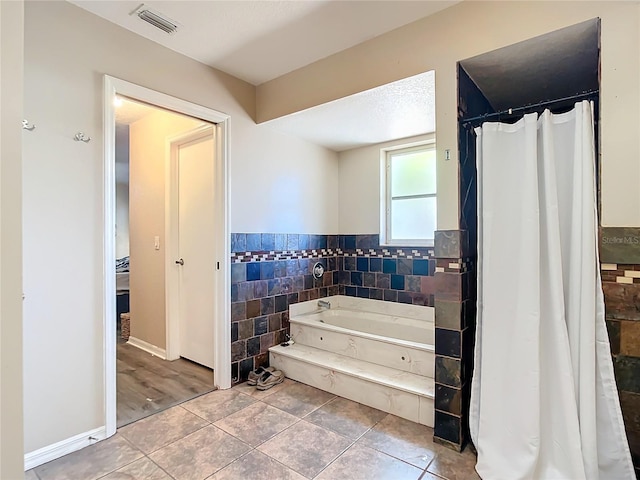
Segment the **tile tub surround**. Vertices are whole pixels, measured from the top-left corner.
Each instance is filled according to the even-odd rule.
[[[341,287],[341,293],[350,296],[403,303],[430,306],[434,305],[434,281],[435,263],[433,247],[392,247],[379,245],[379,234],[345,235],[267,234],[268,233],[255,234],[233,233],[231,237],[232,263],[254,263],[294,259],[338,257],[340,261],[338,266],[341,272],[338,283]],[[251,272],[247,271],[249,281],[258,277],[258,267],[251,267]]]
[[[339,284],[344,287],[343,295],[424,306],[434,306],[435,283],[434,285],[435,261],[433,255],[434,247],[402,247],[380,246],[378,234],[367,235],[339,235],[339,245],[344,256],[343,267]]]
[[[631,264],[601,263],[602,282],[605,301],[605,315],[624,422],[637,477],[640,478],[640,264]],[[618,258],[625,253],[617,252],[613,247],[608,250],[616,254]],[[639,235],[640,229],[635,229]],[[621,248],[626,248],[622,243]]]
[[[335,256],[286,259],[234,263],[231,267],[232,286],[231,284],[232,379],[234,383],[245,381],[250,371],[268,363],[268,348],[284,342],[289,331],[289,306],[298,302],[339,294],[338,276],[339,268],[339,258]],[[312,267],[318,261],[324,264],[325,271],[322,279],[315,279],[312,275]]]
[[[232,233],[231,238],[231,269],[232,381],[236,383],[246,380],[248,372],[268,362],[268,347],[281,343],[289,332],[288,306],[299,302],[337,294],[400,303],[433,306],[435,289],[434,283],[435,261],[432,257],[434,248],[389,247],[379,246],[379,235],[323,235],[256,233]],[[320,280],[314,279],[310,270],[318,260],[326,267],[324,277]]]
[[[476,294],[475,279],[475,259],[469,248],[468,233],[460,230],[437,231],[435,237],[435,249],[437,260],[435,271],[435,398],[434,441],[458,450],[463,450],[469,438],[468,431],[468,411],[473,354]]]

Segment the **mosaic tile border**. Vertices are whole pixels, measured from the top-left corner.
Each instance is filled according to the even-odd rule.
[[[435,272],[440,273],[463,273],[469,271],[470,265],[462,259],[453,260],[451,259],[437,259],[436,267]]]
[[[268,251],[257,251],[235,252],[231,254],[232,263],[254,262],[308,258],[323,258],[336,256],[374,258],[380,258],[433,259],[433,250],[425,249],[410,249],[410,251],[405,248],[371,248],[366,250],[360,249],[356,249],[353,251],[346,251],[339,248],[337,249]],[[465,268],[464,263],[460,263],[458,267],[454,267],[456,272]],[[453,268],[451,263],[447,268]]]
[[[352,257],[363,257],[367,258],[371,257],[378,258],[404,258],[411,259],[415,258],[422,259],[433,259],[433,250],[425,249],[422,250],[418,249],[412,249],[408,252],[406,248],[390,248],[377,248],[379,249],[369,248],[366,252],[362,249],[356,248],[354,253],[344,253],[345,257],[351,256]]]
[[[640,284],[640,265],[627,264],[627,265],[620,264],[602,263],[601,266],[601,274],[603,282],[613,282],[623,284]]]
[[[328,249],[328,250],[323,249],[319,251],[315,250],[307,251],[308,250],[297,251],[284,251],[256,252],[232,253],[231,256],[232,263],[260,262],[264,261],[287,260],[291,260],[309,258],[324,258],[344,255],[343,252],[339,250]]]

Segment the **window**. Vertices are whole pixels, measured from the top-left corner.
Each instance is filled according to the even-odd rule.
[[[383,175],[382,186],[385,194],[381,196],[381,243],[387,245],[412,246],[432,246],[436,227],[436,152],[434,142],[403,148],[396,148],[382,151]]]

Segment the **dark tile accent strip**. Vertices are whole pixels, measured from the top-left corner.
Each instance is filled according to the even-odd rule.
[[[611,353],[614,355],[620,354],[620,322],[615,320],[606,320],[606,325],[609,337]]]
[[[460,358],[462,349],[461,340],[461,332],[452,330],[442,329],[436,327],[435,332],[435,351],[436,355],[441,355],[449,357]]]
[[[627,429],[640,433],[640,394],[628,392],[620,392],[620,398],[622,413],[623,413],[624,423]]]
[[[436,383],[450,386],[460,388],[463,380],[462,375],[462,368],[460,360],[441,356],[436,356],[435,361],[435,379]]]
[[[435,414],[434,425],[434,433],[436,437],[439,437],[455,444],[460,444],[462,440],[461,424],[461,420],[459,417],[442,412],[436,410]]]
[[[247,378],[250,371],[254,370],[254,358],[249,357],[251,358],[246,358],[243,360],[239,362],[239,372],[240,378]]]
[[[435,386],[435,409],[453,414],[458,416],[462,414],[462,390],[458,388],[454,388],[443,385],[437,384]]]
[[[620,390],[635,393],[640,393],[640,358],[630,357],[620,355],[615,358],[614,363],[615,374],[619,391]]]

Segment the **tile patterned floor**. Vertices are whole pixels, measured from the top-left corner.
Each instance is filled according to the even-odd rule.
[[[26,472],[28,480],[96,480],[302,480],[307,479],[330,480],[479,480],[474,470],[475,456],[469,451],[460,454],[434,443],[431,429],[290,380],[262,393],[244,384],[229,390],[212,392],[122,428],[111,438]]]

